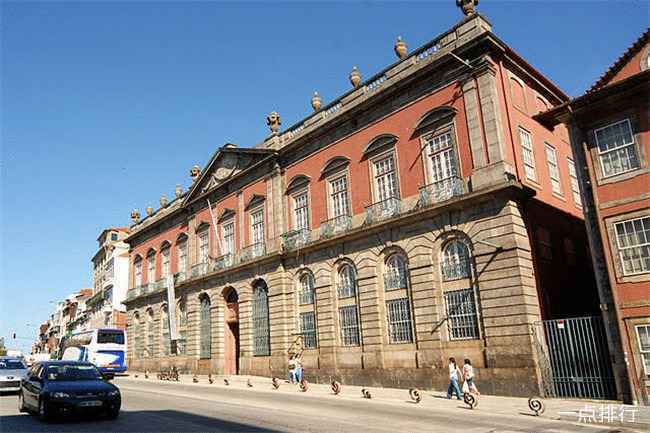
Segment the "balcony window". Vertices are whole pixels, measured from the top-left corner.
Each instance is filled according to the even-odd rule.
[[[522,148],[523,161],[525,174],[527,179],[534,181],[537,179],[536,174],[535,161],[532,137],[530,133],[526,130],[520,127],[519,128],[519,132],[520,144]]]
[[[400,254],[394,254],[386,261],[386,272],[384,275],[384,287],[386,291],[402,289],[407,287],[407,272],[405,260]]]
[[[630,121],[627,119],[595,130],[595,135],[603,177],[608,177],[634,170],[640,166],[634,139],[632,132]]]
[[[136,288],[142,286],[142,262],[143,261],[139,260],[135,262],[134,267],[134,285]]]
[[[155,270],[156,264],[155,257],[155,253],[152,253],[148,255],[147,260],[147,279],[148,283],[152,283],[155,282]]]
[[[359,346],[360,342],[359,325],[359,319],[356,305],[352,305],[339,308],[339,317],[341,337],[341,344],[344,346]]]
[[[300,278],[299,285],[299,305],[309,305],[314,303],[314,278],[310,273],[306,273]]]
[[[582,203],[577,174],[575,164],[573,160],[569,158],[567,158],[568,169],[573,199],[575,206],[582,209]]]
[[[308,349],[312,349],[317,347],[317,339],[315,319],[315,313],[312,311],[308,312],[300,313],[300,331],[302,335],[303,347]]]
[[[356,273],[354,269],[351,265],[345,264],[339,269],[338,276],[338,294],[339,298],[345,298],[354,297],[356,293]]]
[[[424,136],[422,142],[428,153],[429,169],[432,183],[436,183],[457,175],[457,169],[453,135],[451,129],[444,132],[431,134]]]
[[[410,303],[408,298],[404,298],[400,299],[392,300],[386,302],[389,327],[389,337],[391,343],[409,343],[413,342],[412,324],[411,319]]]
[[[445,292],[444,296],[446,307],[449,336],[451,340],[460,340],[475,339],[479,338],[477,314],[476,309],[473,290],[471,289],[465,289]]]
[[[468,278],[470,275],[470,261],[469,250],[466,244],[459,240],[455,239],[447,243],[443,248],[441,266],[441,273],[444,281],[454,280],[464,278]]]
[[[169,276],[170,272],[170,248],[168,247],[161,251],[162,262],[161,263],[161,278],[166,278]]]
[[[250,216],[251,220],[251,238],[252,244],[259,244],[264,242],[264,217],[263,208],[255,211],[251,212]]]
[[[557,194],[562,194],[562,190],[556,152],[555,148],[547,143],[545,146],[545,150],[549,175],[551,183],[552,191]]]
[[[394,156],[392,154],[374,162],[374,167],[375,193],[377,202],[383,202],[389,199],[399,197],[398,187],[395,166]]]
[[[304,191],[297,194],[293,196],[294,212],[294,226],[296,230],[309,230],[310,226],[309,219],[309,211],[308,192]]]
[[[632,275],[650,272],[650,217],[642,217],[621,222],[615,224],[615,228],[619,255],[622,265],[624,275]]]
[[[335,218],[350,215],[349,209],[348,186],[347,177],[344,175],[330,181],[330,205],[333,217]]]
[[[205,228],[198,233],[198,262],[202,264],[207,264],[209,259],[209,229]]]
[[[235,241],[234,222],[230,221],[221,225],[222,237],[223,242],[222,243],[223,255],[234,254]]]

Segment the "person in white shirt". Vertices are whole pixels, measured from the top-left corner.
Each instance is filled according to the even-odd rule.
[[[474,381],[474,375],[473,368],[469,359],[465,359],[463,369],[463,377],[468,388],[468,392],[473,393],[477,395],[481,395]],[[465,384],[464,387],[465,389]]]
[[[449,384],[447,394],[447,398],[451,399],[453,393],[455,393],[457,399],[461,401],[461,395],[459,383],[461,372],[456,363],[455,358],[450,357],[448,366],[450,383]]]

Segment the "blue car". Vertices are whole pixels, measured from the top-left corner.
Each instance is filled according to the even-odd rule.
[[[98,369],[92,363],[69,361],[46,361],[34,364],[21,382],[19,394],[19,408],[20,412],[36,413],[41,420],[47,420],[56,415],[65,415],[91,413],[103,413],[109,418],[114,419],[118,417],[121,405],[121,397],[119,389],[114,385],[106,381]]]

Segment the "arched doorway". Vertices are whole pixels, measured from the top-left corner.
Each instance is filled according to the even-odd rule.
[[[239,374],[240,339],[239,338],[239,320],[238,295],[235,289],[229,288],[224,293],[224,298],[226,305],[225,311],[224,342],[224,374]]]

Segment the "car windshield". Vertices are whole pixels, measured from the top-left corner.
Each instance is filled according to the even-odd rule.
[[[18,360],[0,360],[0,370],[7,370],[24,369],[26,368],[22,362]]]
[[[124,334],[120,331],[98,331],[97,342],[98,344],[107,343],[120,344],[124,344]]]
[[[51,381],[62,381],[85,380],[90,380],[101,379],[101,375],[95,366],[89,365],[60,364],[62,365],[50,365],[47,369],[47,379]]]

